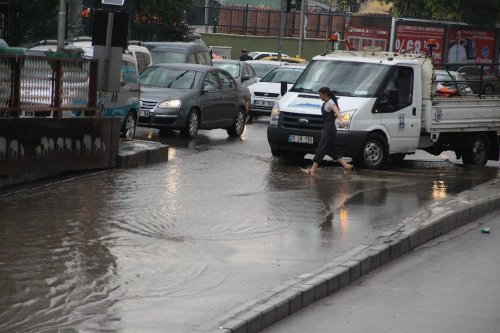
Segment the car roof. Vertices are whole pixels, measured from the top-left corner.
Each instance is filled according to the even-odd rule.
[[[154,52],[161,51],[172,50],[187,51],[192,50],[205,51],[209,52],[210,51],[207,46],[201,44],[189,42],[146,42],[145,45],[156,45],[153,43],[158,43],[157,46],[152,49],[151,52],[156,51]]]
[[[248,60],[244,62],[246,62],[250,64],[266,64],[273,65],[273,64],[278,66],[283,65],[288,65],[288,63],[284,62],[277,61],[271,60],[263,60],[265,61],[259,60]]]
[[[217,67],[197,64],[187,63],[158,63],[160,64],[156,64],[149,66],[152,67],[171,68],[175,68],[191,70],[203,71],[216,70],[221,70]]]
[[[232,59],[215,59],[211,60],[215,63],[217,62],[218,63],[226,63],[239,64],[245,62],[245,61],[236,60]]]

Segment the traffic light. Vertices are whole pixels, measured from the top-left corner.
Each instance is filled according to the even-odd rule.
[[[296,0],[295,3],[295,7],[297,11],[300,11],[301,9],[302,0]]]
[[[286,5],[285,12],[288,13],[291,11],[292,7],[292,0],[286,0]]]

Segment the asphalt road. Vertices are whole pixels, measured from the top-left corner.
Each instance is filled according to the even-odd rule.
[[[203,332],[212,330],[220,317],[231,309],[259,296],[284,281],[312,269],[362,243],[368,242],[406,218],[438,202],[498,176],[498,165],[489,165],[484,168],[465,168],[445,154],[437,158],[420,152],[399,166],[387,171],[359,170],[357,176],[343,177],[341,168],[326,160],[315,179],[303,174],[298,168],[310,165],[310,159],[294,164],[273,159],[267,146],[265,119],[248,126],[241,139],[230,139],[224,130],[203,131],[193,140],[182,139],[177,135],[161,138],[155,130],[139,129],[139,138],[164,142],[170,146],[169,161],[134,169],[101,172],[64,181],[44,184],[0,196],[0,332],[34,332],[70,329],[81,331],[136,332]]]

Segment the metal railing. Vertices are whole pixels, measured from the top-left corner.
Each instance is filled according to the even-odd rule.
[[[97,108],[97,71],[98,61],[94,59],[19,55],[11,54],[0,54],[0,116],[9,117],[19,117],[23,114],[33,116],[45,116],[49,113],[56,118],[62,117],[62,110],[79,111],[89,115],[95,115]]]

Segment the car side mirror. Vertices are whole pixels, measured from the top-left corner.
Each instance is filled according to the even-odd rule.
[[[248,74],[243,74],[242,79],[242,81],[246,81],[250,79],[250,75]]]
[[[280,89],[281,96],[284,96],[286,93],[288,89],[288,82],[286,81],[281,81],[280,84],[281,84]]]

